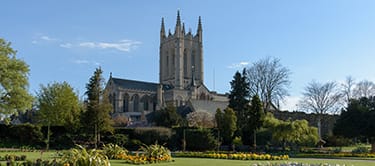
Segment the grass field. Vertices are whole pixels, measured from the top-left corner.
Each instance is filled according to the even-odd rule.
[[[347,166],[370,166],[375,165],[375,160],[362,160],[340,159],[316,159],[296,158],[292,158],[287,161],[249,161],[235,160],[213,159],[191,158],[174,158],[175,161],[169,163],[151,164],[154,166],[212,166],[251,166],[257,163],[265,163],[269,162],[274,163],[297,162],[302,163],[316,164],[323,163],[327,163],[333,165],[339,164],[341,166],[345,164]],[[55,156],[55,152],[46,152],[42,153],[38,152],[0,152],[0,156],[4,156],[6,154],[27,155],[27,159],[34,160],[38,158],[47,159],[53,159]],[[127,164],[120,160],[111,160],[111,166],[118,166],[131,165]]]
[[[277,163],[294,162],[314,164],[324,163],[328,163],[335,166],[336,164],[349,166],[353,165],[354,166],[371,166],[375,165],[375,161],[353,160],[339,160],[327,159],[329,160],[323,159],[291,159],[287,161],[250,161],[234,160],[212,159],[190,158],[174,158],[175,162],[167,163],[154,164],[152,165],[159,166],[252,166],[253,164],[260,163],[265,163],[269,162],[273,163]],[[129,164],[124,164],[123,161],[117,160],[112,160],[111,163],[112,166],[118,166],[127,165]]]

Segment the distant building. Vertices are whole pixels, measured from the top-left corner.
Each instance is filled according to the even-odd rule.
[[[145,116],[153,111],[160,109],[168,105],[172,105],[181,109],[192,111],[203,111],[214,112],[217,108],[224,109],[228,104],[228,96],[210,91],[204,84],[203,60],[202,25],[200,16],[198,20],[198,27],[195,35],[190,30],[186,33],[184,23],[181,23],[180,15],[177,11],[177,19],[175,29],[173,35],[169,30],[166,34],[164,23],[164,19],[162,17],[160,35],[159,70],[159,83],[155,83],[140,81],[111,77],[111,75],[107,84],[106,88],[109,92],[110,96],[110,100],[113,106],[114,110],[113,116],[123,116],[128,118],[133,122],[145,122]]]

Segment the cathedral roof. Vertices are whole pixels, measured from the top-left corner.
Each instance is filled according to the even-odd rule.
[[[120,87],[124,89],[145,90],[143,91],[155,91],[156,93],[159,84],[155,83],[146,82],[133,80],[122,79],[118,78],[113,78],[112,76],[112,80],[115,85]]]
[[[223,110],[227,107],[228,103],[228,102],[217,101],[203,100],[192,100],[190,101],[192,106],[195,111],[206,111],[215,114],[217,109],[219,108],[219,109]]]

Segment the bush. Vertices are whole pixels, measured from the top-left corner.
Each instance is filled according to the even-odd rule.
[[[26,124],[14,125],[10,126],[8,133],[9,134],[9,138],[12,139],[16,140],[17,143],[21,145],[34,145],[32,146],[38,145],[42,145],[43,143],[43,134],[41,131],[41,127],[39,126],[27,123]]]
[[[325,146],[333,147],[334,146],[348,146],[353,145],[353,141],[351,139],[345,138],[341,136],[330,135],[330,136],[325,137],[324,139],[326,142]]]
[[[138,153],[135,155],[119,155],[119,159],[125,160],[126,163],[135,164],[146,164],[164,162],[168,162],[172,161],[171,153],[170,153],[169,149],[168,149],[163,146],[157,144],[151,145],[145,145],[145,144],[141,146],[142,147],[138,150],[142,152],[140,154]]]
[[[65,166],[67,164],[75,166],[110,166],[110,163],[107,156],[97,150],[93,149],[91,150],[87,150],[81,146],[77,144],[78,148],[74,148],[62,154],[61,161]]]
[[[134,130],[135,138],[139,140],[145,144],[148,145],[154,144],[156,142],[163,144],[165,144],[169,142],[171,138],[172,134],[172,132],[170,128],[160,127],[150,127],[148,128],[137,128]]]
[[[214,150],[215,148],[218,144],[217,140],[214,137],[209,129],[187,129],[185,132],[186,145],[186,149],[188,150],[195,151],[201,151]]]
[[[361,153],[368,153],[369,151],[369,149],[368,148],[363,146],[360,146],[352,150],[352,153],[358,153],[356,154]]]
[[[150,159],[155,159],[157,161],[170,161],[171,159],[171,152],[165,147],[157,144],[153,144],[153,145],[146,146],[148,145],[144,145],[139,149],[142,151],[143,151],[145,156]]]
[[[128,151],[125,149],[117,145],[113,144],[108,144],[104,145],[103,149],[103,153],[110,159],[119,159],[119,157],[117,156],[126,155],[127,155]]]

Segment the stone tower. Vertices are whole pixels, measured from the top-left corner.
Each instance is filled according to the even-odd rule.
[[[198,25],[197,32],[194,36],[190,30],[186,33],[184,23],[181,23],[180,14],[178,10],[177,15],[177,19],[175,29],[173,35],[170,30],[166,34],[164,23],[164,17],[161,22],[160,39],[160,51],[159,55],[160,65],[159,78],[160,84],[167,85],[171,85],[173,89],[188,90],[191,86],[195,86],[200,85],[204,83],[203,74],[203,58],[202,35],[202,29],[201,18],[199,17],[198,21]]]

